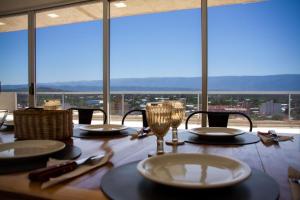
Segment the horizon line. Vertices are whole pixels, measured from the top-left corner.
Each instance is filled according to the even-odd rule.
[[[233,75],[215,76],[207,76],[211,78],[224,77],[257,77],[274,76],[283,76],[300,75],[300,73],[298,74],[280,74],[262,75]],[[149,79],[166,78],[202,78],[202,76],[189,76],[175,77],[171,77],[165,76],[163,77],[140,77],[122,78],[112,78],[109,80],[124,79]],[[64,83],[81,82],[99,81],[104,81],[101,79],[95,80],[95,79],[93,80],[83,80],[65,81],[61,81],[45,82],[37,83],[37,85],[39,84],[43,84]],[[4,84],[2,85],[0,80],[0,85],[4,86],[15,85],[26,85],[29,83],[17,83],[11,84],[13,83],[8,84]]]

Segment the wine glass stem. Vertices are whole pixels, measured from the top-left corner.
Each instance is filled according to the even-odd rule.
[[[163,137],[157,137],[157,154],[163,154],[164,152],[164,142]]]
[[[172,127],[172,142],[176,143],[177,142],[178,142],[177,128],[178,127]]]

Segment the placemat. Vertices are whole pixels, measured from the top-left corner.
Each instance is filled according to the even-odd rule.
[[[179,136],[187,142],[192,143],[201,144],[220,145],[244,145],[256,143],[260,141],[260,138],[255,135],[248,133],[247,133],[233,137],[225,138],[227,137],[219,137],[221,138],[213,137],[215,138],[209,137],[204,137],[198,136],[187,131],[183,131],[185,132],[181,132]]]
[[[48,157],[41,157],[37,158],[19,159],[15,161],[9,161],[9,163],[5,162],[6,163],[0,162],[0,174],[7,174],[12,173],[23,172],[32,170],[45,167],[48,160]]]
[[[15,160],[5,161],[5,163],[0,161],[0,174],[4,174],[20,172],[28,171],[44,167],[46,167],[46,164],[49,158],[49,157],[61,160],[70,160],[78,158],[81,154],[82,152],[80,148],[72,145],[66,144],[66,147],[62,150],[53,154],[52,154],[45,156],[41,156],[33,158],[19,159]]]
[[[49,157],[61,160],[73,160],[77,158],[81,155],[82,152],[80,148],[76,146],[68,144],[66,144],[66,147],[62,150],[53,154],[52,153]]]
[[[136,168],[137,162],[133,162],[111,170],[103,176],[101,184],[101,189],[110,199],[119,200],[127,199],[134,200],[164,200],[171,199],[169,200],[187,199],[190,197],[202,199],[217,200],[260,200],[274,200],[279,198],[279,186],[270,176],[256,169],[252,169],[252,174],[247,180],[234,186],[216,189],[184,189],[166,186],[158,184],[146,179],[140,175]]]
[[[82,130],[78,128],[74,128],[73,131],[73,137],[80,138],[91,138],[108,137],[120,137],[127,136],[133,134],[137,132],[137,130],[133,128],[128,128],[124,130],[112,132],[90,132]]]

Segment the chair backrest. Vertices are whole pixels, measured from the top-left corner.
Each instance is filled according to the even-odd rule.
[[[134,109],[129,111],[123,116],[122,121],[122,125],[124,125],[124,122],[127,116],[132,113],[135,112],[140,112],[142,114],[143,126],[145,128],[149,127],[148,126],[148,124],[146,114],[146,110],[138,109]]]
[[[92,119],[94,111],[101,111],[103,114],[103,124],[105,124],[107,120],[107,116],[106,112],[102,109],[83,108],[69,108],[72,110],[77,110],[78,112],[79,124],[91,124]]]
[[[209,126],[212,127],[227,127],[228,123],[229,115],[240,115],[246,118],[249,122],[249,130],[251,133],[253,125],[252,121],[249,116],[244,113],[238,112],[219,112],[201,111],[195,111],[188,116],[185,123],[185,128],[188,129],[188,123],[191,117],[196,114],[206,114],[208,119]]]

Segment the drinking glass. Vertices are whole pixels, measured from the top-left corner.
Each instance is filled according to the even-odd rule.
[[[164,140],[163,138],[169,130],[171,123],[172,106],[168,103],[164,102],[157,102],[153,103],[147,103],[146,106],[146,110],[148,123],[150,128],[156,136],[157,138],[157,149],[156,153],[157,155],[165,153],[164,152]]]
[[[178,130],[177,130],[183,119],[185,114],[185,108],[183,103],[179,101],[168,101],[168,102],[172,107],[171,121],[172,133],[172,140],[170,141],[166,141],[167,144],[172,145],[180,145],[184,144],[184,141],[179,140],[178,137]]]

